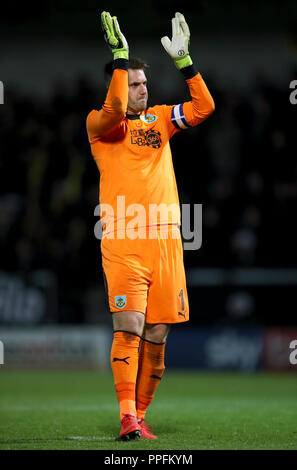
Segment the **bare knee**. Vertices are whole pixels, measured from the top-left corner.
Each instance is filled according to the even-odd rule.
[[[115,312],[112,314],[114,331],[125,331],[133,333],[142,337],[145,320],[145,316],[141,312],[131,311],[123,311],[121,312]]]
[[[166,340],[169,332],[170,326],[171,325],[165,324],[148,324],[146,323],[144,327],[144,331],[143,335],[144,339],[157,343],[164,343]]]

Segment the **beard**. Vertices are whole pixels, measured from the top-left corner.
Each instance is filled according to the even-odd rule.
[[[134,100],[128,99],[128,104],[127,109],[131,112],[135,114],[141,113],[141,112],[146,110],[147,109],[147,105],[148,97],[146,97],[142,99]]]
[[[147,98],[143,98],[145,99],[140,100],[135,103],[135,109],[139,112],[144,111],[147,107]]]

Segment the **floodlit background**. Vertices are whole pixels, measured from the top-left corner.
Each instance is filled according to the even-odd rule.
[[[147,1],[123,6],[123,2],[64,1],[18,3],[17,9],[11,2],[1,6],[0,25],[0,79],[4,85],[4,104],[0,106],[0,339],[4,344],[4,368],[34,366],[107,368],[112,333],[102,275],[100,243],[94,236],[94,209],[98,202],[99,175],[88,145],[85,121],[90,110],[100,108],[105,97],[102,68],[112,58],[104,41],[98,14],[105,9],[118,16],[121,28],[129,43],[131,55],[148,60],[149,104],[175,104],[189,99],[188,87],[159,42],[163,35],[171,36],[171,17],[181,8],[191,29],[190,54],[217,104],[214,114],[198,127],[178,134],[170,141],[181,203],[203,204],[203,240],[201,250],[184,252],[189,294],[191,322],[173,327],[167,343],[167,367],[219,370],[297,369],[289,362],[290,342],[297,337],[297,301],[296,204],[297,200],[296,125],[296,106],[290,103],[290,81],[297,79],[296,2],[290,1],[200,1],[180,7],[180,2]]]

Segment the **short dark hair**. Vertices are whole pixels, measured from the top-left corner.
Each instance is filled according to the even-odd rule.
[[[137,70],[139,69],[144,71],[145,70],[150,66],[143,60],[139,58],[131,57],[129,60],[128,64],[128,68],[135,70]]]
[[[139,58],[133,57],[131,57],[128,61],[128,68],[135,70],[146,70],[149,66],[145,61]],[[112,76],[113,71],[113,67],[114,61],[112,60],[105,64],[104,69],[104,80],[107,87],[109,86],[110,80]]]

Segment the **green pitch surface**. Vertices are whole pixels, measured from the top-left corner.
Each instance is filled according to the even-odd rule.
[[[170,450],[215,449],[297,449],[297,378],[295,373],[285,374],[257,374],[178,372],[167,370],[160,384],[153,402],[147,414],[147,418],[154,426],[154,431],[159,438],[157,441],[145,440],[126,442],[116,442],[115,439],[119,433],[119,413],[111,374],[98,372],[40,371],[5,371],[1,369],[0,374],[0,449],[46,449],[50,450],[87,449],[126,449]]]

